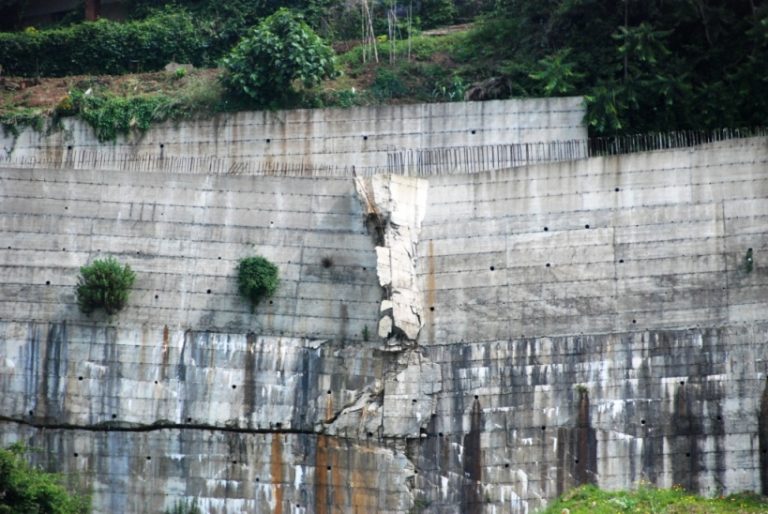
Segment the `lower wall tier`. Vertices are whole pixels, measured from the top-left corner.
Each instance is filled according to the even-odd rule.
[[[768,322],[674,331],[649,331],[460,343],[385,352],[378,344],[269,338],[250,335],[144,328],[140,333],[126,328],[90,325],[2,322],[4,344],[0,362],[2,397],[1,445],[19,441],[43,451],[31,455],[34,462],[64,473],[91,491],[95,512],[158,512],[182,499],[196,499],[206,512],[381,512],[504,513],[532,512],[569,488],[588,481],[606,488],[628,488],[644,481],[665,487],[677,485],[712,496],[746,489],[767,492],[761,484],[768,475],[768,408],[765,366],[768,355]]]

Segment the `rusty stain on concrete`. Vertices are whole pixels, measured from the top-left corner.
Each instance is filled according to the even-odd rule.
[[[276,432],[271,435],[272,439],[271,448],[270,469],[271,481],[273,488],[273,495],[275,502],[275,507],[273,514],[283,514],[283,496],[284,491],[283,468],[284,457],[283,453],[281,440],[282,434]]]

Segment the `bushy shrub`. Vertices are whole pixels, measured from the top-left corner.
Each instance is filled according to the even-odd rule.
[[[68,493],[59,476],[33,468],[24,459],[25,448],[20,445],[15,445],[6,450],[0,449],[0,514],[27,513],[76,514],[85,514],[90,512],[89,499]]]
[[[299,16],[286,9],[280,9],[272,15],[266,18],[257,26],[251,29],[223,61],[226,72],[224,76],[224,83],[229,90],[237,94],[243,94],[255,101],[260,106],[280,106],[296,93],[295,81],[308,88],[318,84],[323,79],[335,75],[335,63],[333,51]]]
[[[91,264],[81,268],[76,294],[78,305],[82,313],[89,314],[99,308],[103,308],[110,315],[122,309],[126,304],[129,291],[135,280],[135,274],[128,265],[123,266],[115,259],[110,257],[102,260],[96,260]]]
[[[0,33],[0,60],[5,74],[24,76],[61,76],[83,74],[120,74],[130,72],[159,70],[171,61],[201,63],[205,54],[204,42],[191,15],[182,10],[172,11],[160,11],[147,19],[122,23],[105,20],[81,23],[65,28],[7,33]]]
[[[274,294],[279,284],[279,280],[278,267],[265,258],[260,256],[243,258],[239,263],[238,268],[238,288],[239,292],[242,296],[250,301],[253,308],[257,305],[259,301]]]

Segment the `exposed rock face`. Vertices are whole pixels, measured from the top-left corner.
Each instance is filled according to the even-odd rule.
[[[208,512],[335,512],[530,513],[566,489],[585,482],[611,488],[631,487],[641,480],[713,494],[765,488],[768,277],[762,256],[768,249],[768,140],[759,138],[697,148],[537,166],[499,172],[429,178],[376,177],[372,179],[249,177],[0,169],[0,444],[23,441],[44,451],[30,456],[35,462],[80,478],[92,492],[96,513],[161,511],[180,499],[195,499]],[[112,318],[80,315],[73,294],[79,265],[102,255],[115,255],[139,275],[126,310]],[[236,293],[234,269],[239,257],[262,253],[279,266],[283,283],[276,296],[252,312]],[[742,266],[747,247],[753,249],[753,268],[748,274]]]

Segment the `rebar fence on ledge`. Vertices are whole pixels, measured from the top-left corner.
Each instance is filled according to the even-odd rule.
[[[588,156],[592,157],[682,148],[734,139],[768,136],[768,127],[745,127],[743,128],[731,128],[711,130],[687,130],[615,136],[595,137],[589,139]]]
[[[398,149],[374,152],[385,155],[386,164],[370,166],[336,165],[317,164],[310,161],[292,162],[254,160],[239,160],[235,158],[211,156],[200,157],[186,156],[170,156],[129,153],[122,154],[98,149],[68,149],[51,156],[24,155],[16,157],[11,154],[0,157],[0,166],[25,168],[82,169],[146,172],[276,176],[336,177],[369,176],[376,174],[393,174],[413,176],[426,176],[499,170],[540,163],[567,161],[596,157],[651,151],[669,150],[736,139],[768,136],[768,127],[723,129],[713,131],[693,130],[591,138],[587,140],[573,140],[542,143],[523,143],[419,149]]]

